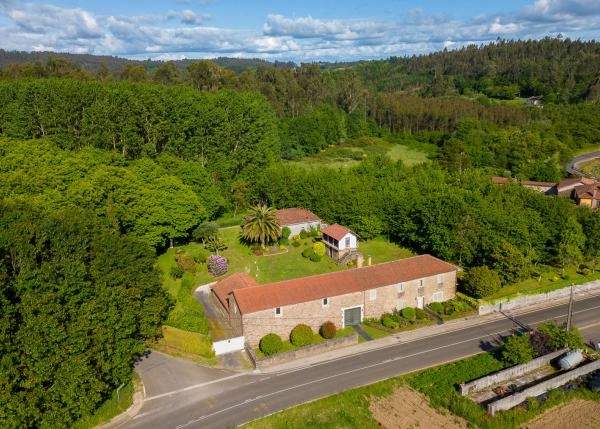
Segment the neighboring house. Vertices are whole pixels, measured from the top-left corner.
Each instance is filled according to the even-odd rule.
[[[519,184],[525,187],[541,193],[548,194],[548,195],[556,193],[554,188],[558,185],[553,182],[527,181],[519,181],[516,179],[496,176],[492,176],[491,180],[493,183],[501,185],[508,184]]]
[[[574,188],[572,191],[572,197],[575,201],[577,205],[586,206],[592,209],[598,209],[600,206],[600,184],[596,183],[591,184],[583,185]]]
[[[321,230],[322,234],[322,240],[326,247],[328,256],[337,261],[341,260],[348,253],[356,251],[358,244],[357,236],[350,230],[338,224],[332,224]]]
[[[359,324],[366,318],[379,318],[382,314],[406,307],[422,308],[429,303],[452,299],[456,292],[456,274],[460,268],[429,255],[421,255],[406,259],[360,268],[259,285],[250,277],[244,274],[235,274],[219,282],[212,287],[213,302],[224,317],[227,317],[233,329],[233,335],[243,335],[251,345],[256,345],[264,335],[273,331],[285,339],[296,325],[303,323],[308,325],[316,332],[325,321],[332,321],[339,328]]]
[[[320,229],[322,222],[320,218],[309,210],[301,208],[287,208],[278,210],[274,214],[281,228],[288,227],[291,231],[291,236],[298,234],[304,229],[308,233],[313,228]]]

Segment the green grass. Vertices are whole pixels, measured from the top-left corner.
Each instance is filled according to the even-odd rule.
[[[379,339],[385,337],[389,335],[389,333],[366,324],[361,324],[361,326],[366,333],[372,338],[375,339]],[[360,341],[361,337],[359,337]]]
[[[74,424],[73,429],[91,429],[110,420],[114,417],[126,411],[132,403],[133,392],[140,386],[140,381],[138,375],[134,371],[132,381],[128,383],[121,389],[119,391],[118,396],[116,390],[112,393],[111,398],[104,402],[98,410],[92,415],[84,418],[78,421]]]
[[[497,293],[485,298],[485,301],[494,302],[501,301],[521,295],[528,295],[549,292],[567,287],[573,284],[576,285],[600,279],[600,272],[596,272],[588,275],[583,275],[577,272],[577,268],[571,267],[565,269],[565,278],[561,278],[562,270],[549,267],[543,267],[543,272],[537,277],[528,279],[502,288]]]
[[[392,161],[400,160],[407,165],[414,165],[428,161],[437,151],[436,145],[418,142],[412,139],[398,138],[393,138],[383,139],[375,137],[363,137],[338,145],[332,146],[323,150],[317,154],[307,157],[299,161],[291,161],[288,163],[306,168],[330,167],[335,168],[356,166],[361,160],[378,155],[387,155]]]
[[[484,408],[467,398],[461,397],[457,390],[458,384],[493,373],[503,368],[503,364],[490,353],[483,353],[463,360],[376,383],[371,385],[347,391],[316,401],[298,406],[249,423],[242,427],[249,429],[304,428],[373,428],[380,427],[369,412],[369,403],[372,398],[389,396],[397,387],[407,385],[427,396],[433,407],[447,409],[453,414],[463,418],[470,422],[470,427],[497,429],[516,429],[523,423],[529,421],[551,407],[574,398],[600,400],[600,394],[584,389],[566,393],[557,388],[549,392],[548,399],[541,404],[531,401],[528,409],[521,407],[497,413],[494,417],[488,416]]]
[[[214,365],[217,363],[212,347],[212,343],[210,336],[184,330],[169,326],[163,326],[163,337],[151,344],[152,349],[174,356],[188,359],[201,364]]]

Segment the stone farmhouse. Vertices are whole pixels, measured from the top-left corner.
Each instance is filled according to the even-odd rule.
[[[301,208],[284,208],[276,211],[274,215],[278,222],[281,228],[288,227],[291,231],[291,236],[298,234],[303,230],[310,233],[311,228],[321,229],[322,225],[322,220],[316,215],[307,209]]]
[[[285,338],[295,326],[301,323],[307,324],[316,332],[325,321],[332,321],[340,328],[361,323],[364,318],[377,318],[387,312],[406,307],[423,307],[432,302],[438,302],[454,298],[456,291],[456,275],[460,268],[430,255],[421,255],[405,259],[359,268],[260,285],[248,275],[236,273],[212,286],[211,300],[215,309],[230,323],[234,335],[243,336],[249,344],[256,345],[265,334],[273,332]]]

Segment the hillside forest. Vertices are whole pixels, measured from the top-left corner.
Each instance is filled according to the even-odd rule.
[[[50,56],[27,63],[27,54],[0,52],[15,61],[0,68],[0,398],[0,427],[69,427],[99,407],[119,385],[131,379],[133,362],[143,353],[146,341],[157,337],[172,304],[153,269],[155,258],[171,245],[189,242],[192,232],[202,223],[238,215],[254,204],[265,203],[275,207],[307,207],[327,221],[347,225],[365,241],[381,235],[416,252],[432,254],[465,268],[486,267],[498,275],[503,286],[537,275],[542,266],[595,268],[600,251],[600,213],[575,206],[570,200],[543,195],[517,185],[497,186],[490,181],[491,175],[555,182],[566,176],[564,165],[574,153],[600,145],[600,43],[555,39],[536,41],[504,41],[423,56],[346,64],[275,64],[258,61],[114,62],[87,58]],[[384,145],[426,152],[427,162],[412,164],[388,157]],[[305,162],[328,154],[351,161],[344,167]],[[529,96],[541,96],[543,108],[526,106]]]

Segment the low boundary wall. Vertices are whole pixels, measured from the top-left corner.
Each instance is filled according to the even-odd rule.
[[[296,359],[324,353],[328,351],[337,349],[353,345],[358,344],[358,334],[352,334],[347,336],[328,340],[322,343],[307,346],[286,352],[279,353],[269,357],[258,359],[252,347],[246,342],[246,350],[254,364],[255,368],[259,369],[291,361]]]
[[[559,387],[574,379],[594,371],[600,369],[600,359],[579,367],[573,370],[569,371],[517,393],[488,404],[487,408],[488,414],[493,415],[498,411],[510,409],[523,402],[530,397],[536,397],[551,389]]]
[[[481,390],[498,383],[500,383],[522,375],[548,364],[554,359],[562,355],[569,350],[565,348],[545,355],[532,360],[530,362],[512,367],[467,383],[460,384],[460,392],[462,396],[466,396],[473,392]]]
[[[231,338],[215,342],[213,342],[213,350],[216,356],[239,351],[244,350],[245,346],[244,336],[239,337]]]
[[[496,312],[512,310],[540,303],[569,297],[571,289],[570,286],[550,292],[532,295],[523,295],[510,300],[505,301],[492,304],[487,304],[479,306],[478,311],[479,315],[484,315]],[[573,293],[578,294],[587,293],[593,291],[600,292],[600,279],[580,285],[573,286]]]

